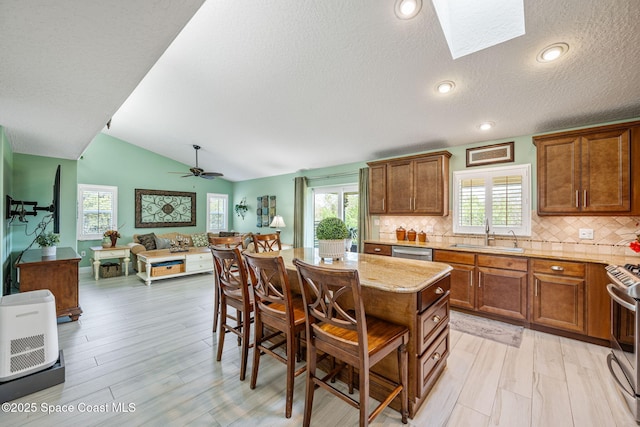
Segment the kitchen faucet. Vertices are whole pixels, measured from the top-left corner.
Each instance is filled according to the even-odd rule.
[[[514,246],[512,247],[517,248],[518,246],[518,242],[517,237],[514,231],[513,230],[509,230],[509,232],[513,234],[514,240],[513,244]]]
[[[495,236],[494,237],[489,237],[490,229],[488,218],[486,218],[485,225],[485,231],[484,244],[485,246],[489,246],[489,241],[491,240],[495,240]],[[495,232],[494,231],[494,236],[495,234]]]

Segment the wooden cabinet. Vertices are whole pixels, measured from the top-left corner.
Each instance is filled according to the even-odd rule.
[[[478,276],[477,307],[478,311],[515,319],[526,321],[527,315],[528,263],[527,258],[489,255],[477,255]]]
[[[444,151],[424,155],[412,156],[377,162],[368,163],[370,168],[369,179],[370,194],[369,199],[369,211],[373,214],[405,214],[448,215],[449,160],[451,153]]]
[[[610,281],[607,276],[604,264],[599,264],[592,263],[587,264],[586,285],[586,303],[587,335],[591,337],[609,340],[611,333],[611,301],[608,293],[606,287]]]
[[[586,265],[581,263],[551,260],[532,260],[532,311],[531,322],[538,324],[580,333],[586,333],[585,312],[585,291],[586,287],[585,276]]]
[[[476,267],[475,266],[475,254],[466,252],[460,252],[444,250],[434,250],[434,261],[441,262],[448,264],[454,269],[451,272],[451,279],[450,302],[451,306],[472,310],[475,310],[475,290],[474,281]]]
[[[640,191],[631,184],[640,178],[640,122],[634,122],[533,137],[537,152],[538,215],[596,215],[637,214],[640,210]]]
[[[392,254],[392,245],[379,244],[369,243],[364,243],[364,248],[363,252],[369,254],[389,256],[393,255]]]
[[[19,270],[19,283],[20,291],[24,292],[43,289],[48,289],[54,296],[55,300],[57,317],[69,316],[74,322],[83,313],[79,305],[79,297],[78,292],[79,284],[78,265],[81,259],[73,248],[61,247],[56,249],[56,255],[51,257],[42,257],[42,251],[38,249],[27,250],[22,256],[17,266]]]

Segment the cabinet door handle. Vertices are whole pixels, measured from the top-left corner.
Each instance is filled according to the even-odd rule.
[[[385,208],[385,198],[383,198],[382,201],[382,209],[384,212]]]
[[[432,319],[434,323],[439,323],[441,319],[438,315],[435,315]]]
[[[539,280],[536,279],[535,281],[534,288],[534,296],[537,297],[538,295],[538,288]]]
[[[381,248],[376,248],[375,247],[374,252],[380,252],[381,250]]]
[[[584,190],[583,193],[583,207],[587,207],[587,190]]]
[[[578,208],[579,208],[579,192],[580,191],[576,190],[576,196],[575,207]]]
[[[564,271],[564,268],[562,266],[558,266],[555,265],[551,266],[551,270],[556,271]]]
[[[434,361],[438,361],[441,357],[440,353],[436,352],[432,357],[432,358]]]
[[[435,290],[435,294],[438,295],[440,295],[444,293],[444,291],[441,287],[437,287]]]

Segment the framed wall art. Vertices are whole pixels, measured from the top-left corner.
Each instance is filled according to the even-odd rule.
[[[257,197],[256,222],[256,227],[268,227],[276,214],[276,196],[271,196],[265,195]]]
[[[196,193],[192,192],[179,192],[160,190],[135,189],[135,227],[140,228],[196,226]]]
[[[513,162],[514,160],[514,141],[474,148],[470,148],[466,150],[466,167],[487,165],[491,164]]]

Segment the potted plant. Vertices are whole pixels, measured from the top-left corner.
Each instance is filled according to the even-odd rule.
[[[243,220],[248,209],[248,207],[246,203],[246,198],[243,198],[239,203],[235,205],[234,209],[237,215],[237,216],[242,217]]]
[[[56,253],[56,244],[59,243],[59,235],[52,232],[46,233],[46,235],[44,232],[37,236],[36,241],[42,249],[42,256],[54,256]]]
[[[353,240],[358,238],[357,237],[357,233],[358,231],[356,227],[348,227],[348,236],[345,240],[345,247],[346,251],[351,251],[352,249]]]
[[[349,232],[344,222],[340,219],[336,217],[329,217],[320,221],[316,229],[316,235],[319,245],[319,256],[322,258],[327,258],[338,259],[344,256],[345,248],[345,239],[349,236]]]

